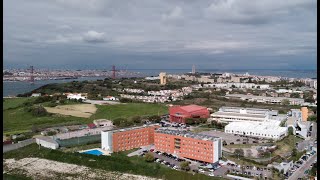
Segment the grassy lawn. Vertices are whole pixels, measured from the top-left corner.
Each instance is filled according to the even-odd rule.
[[[293,135],[290,135],[281,140],[276,142],[276,144],[278,148],[278,149],[271,154],[274,156],[278,155],[283,156],[285,154],[289,153],[287,152],[292,152],[292,151],[295,147],[295,143],[302,141],[302,139],[297,137]]]
[[[159,104],[136,103],[127,103],[129,104],[125,104],[109,105],[110,106],[102,105],[97,105],[98,110],[95,114],[90,117],[90,119],[99,119],[101,118],[108,119],[112,120],[118,118],[128,118],[133,116],[154,115],[159,115],[166,114],[168,113],[168,109],[165,105]]]
[[[168,113],[168,109],[165,105],[155,104],[145,104],[141,103],[112,105],[108,106],[101,105],[97,105],[98,109],[96,113],[89,118],[84,118],[55,114],[39,117],[32,115],[32,113],[24,110],[25,106],[23,103],[25,102],[34,100],[34,98],[13,98],[11,99],[6,99],[3,103],[4,106],[3,111],[3,116],[4,134],[22,133],[31,131],[32,126],[34,125],[40,128],[52,126],[57,125],[55,126],[78,124],[84,124],[91,123],[95,119],[99,119],[103,118],[107,119],[126,118],[139,115],[139,116],[148,115],[160,115]],[[65,104],[74,104],[74,102],[68,102]],[[42,103],[44,106],[48,104],[48,102]]]
[[[62,162],[80,165],[86,166],[95,169],[100,169],[108,171],[115,171],[125,173],[129,173],[146,176],[166,179],[171,180],[187,180],[196,179],[201,180],[218,179],[222,179],[215,177],[211,177],[200,174],[193,175],[185,172],[173,170],[157,163],[148,163],[144,161],[144,158],[135,156],[129,158],[126,156],[126,152],[122,153],[116,153],[111,156],[97,156],[85,154],[75,153],[67,153],[57,150],[53,150],[42,148],[39,151],[38,145],[34,144],[30,145],[10,152],[4,153],[3,158],[12,158],[19,159],[27,157],[35,157],[47,159]],[[90,161],[93,159],[94,161]]]
[[[31,100],[36,99],[31,97],[29,98],[5,98],[3,102],[3,110],[12,109],[16,108],[23,105],[23,103]]]
[[[88,119],[69,116],[65,116],[55,115],[39,117],[33,116],[30,112],[26,112],[23,107],[20,107],[16,109],[12,109],[3,111],[3,117],[4,133],[13,133],[19,131],[23,132],[24,131],[30,131],[32,127],[32,125],[36,125],[38,127],[43,127],[52,125],[57,124],[65,124],[88,123],[92,121]]]

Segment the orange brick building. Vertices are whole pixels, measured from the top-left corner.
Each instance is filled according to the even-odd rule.
[[[155,140],[154,138],[155,149],[162,152],[166,152],[177,156],[209,163],[213,163],[217,162],[222,155],[222,142],[221,138],[207,135],[195,134],[190,132],[165,129],[159,129],[155,131]]]
[[[200,106],[196,105],[189,105],[185,106],[174,106],[169,108],[170,120],[171,122],[184,123],[185,123],[186,118],[209,118],[210,114],[207,108],[205,107]]]
[[[102,131],[101,133],[101,137],[102,149],[107,150],[111,152],[115,152],[129,150],[135,148],[140,148],[138,147],[149,145],[154,143],[154,133],[155,129],[159,128],[161,126],[155,125],[151,125],[149,126],[145,126],[128,128],[116,130]]]

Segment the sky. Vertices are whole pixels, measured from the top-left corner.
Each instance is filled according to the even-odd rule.
[[[261,0],[257,1],[247,0],[134,0],[127,1],[120,0],[4,0],[4,36],[3,40],[4,50],[4,68],[25,67],[32,65],[39,68],[110,69],[113,64],[119,67],[125,67],[131,69],[190,69],[194,63],[198,69],[316,69],[317,46],[316,17],[317,0]]]

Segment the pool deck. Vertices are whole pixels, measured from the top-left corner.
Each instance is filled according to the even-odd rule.
[[[112,154],[108,151],[103,150],[100,148],[92,148],[94,149],[90,149],[79,151],[77,152],[82,153],[87,151],[96,150],[100,151],[104,154],[101,155],[109,156]]]

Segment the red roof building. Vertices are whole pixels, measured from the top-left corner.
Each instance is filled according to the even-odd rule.
[[[188,105],[186,106],[174,106],[169,108],[170,120],[171,122],[184,123],[186,118],[209,118],[210,113],[206,107],[195,105]]]
[[[96,125],[94,123],[90,123],[89,125],[88,123],[88,127],[91,129],[96,128]]]

